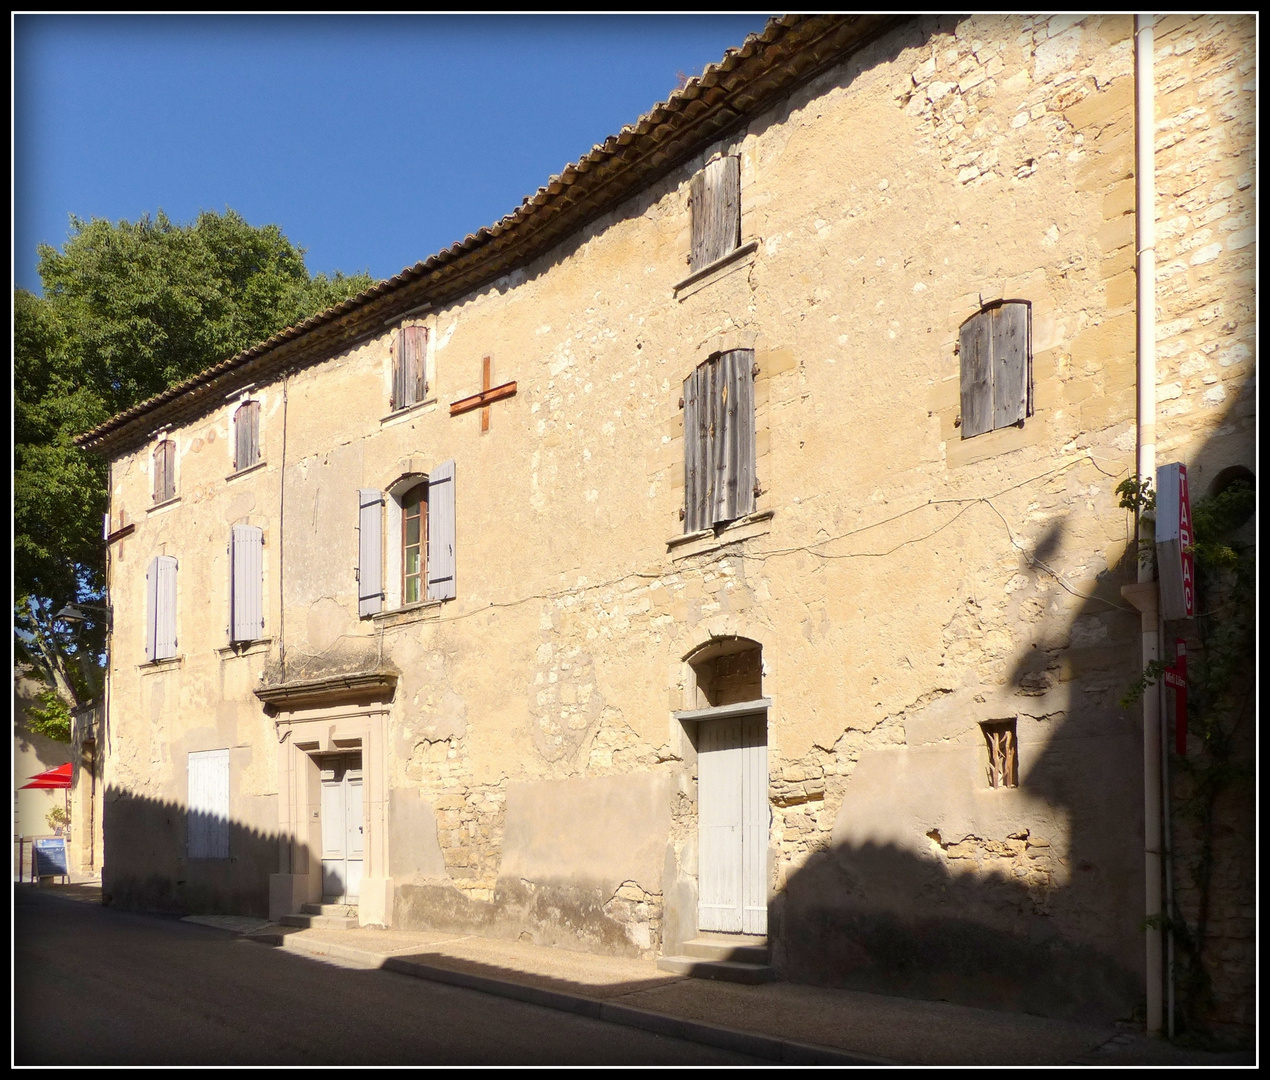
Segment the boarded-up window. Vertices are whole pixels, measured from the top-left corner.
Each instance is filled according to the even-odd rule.
[[[229,857],[229,810],[230,796],[229,773],[229,750],[223,749],[188,754],[187,843],[188,857],[192,859],[225,859]]]
[[[740,349],[718,354],[698,366],[684,382],[685,532],[704,530],[753,512],[755,479],[754,358],[753,350]]]
[[[740,245],[741,227],[740,198],[740,158],[731,154],[714,160],[692,179],[690,190],[692,229],[691,269],[697,271],[726,256]]]
[[[426,397],[426,358],[428,337],[426,326],[411,325],[400,328],[393,346],[393,390],[389,408],[396,410],[424,401]]]
[[[1009,788],[1018,786],[1018,766],[1016,720],[1011,719],[981,724],[986,739],[988,754],[988,767],[987,771],[989,786],[993,788]]]
[[[153,459],[154,471],[154,482],[153,499],[156,504],[167,502],[175,497],[175,443],[171,440],[163,440],[156,446]]]
[[[263,529],[250,525],[235,525],[232,530],[230,554],[231,558],[231,613],[230,642],[248,642],[263,638]]]
[[[963,324],[960,331],[959,351],[961,368],[961,435],[963,439],[1004,427],[1021,424],[1033,412],[1032,395],[1030,303],[1012,300],[981,311]]]
[[[177,560],[170,556],[158,556],[150,562],[147,572],[147,604],[145,654],[147,661],[152,662],[175,657],[177,648],[176,621],[176,596]]]
[[[241,471],[254,465],[260,460],[259,443],[259,401],[245,401],[236,411],[234,417],[235,455],[235,471]]]

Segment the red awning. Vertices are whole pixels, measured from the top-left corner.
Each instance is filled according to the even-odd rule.
[[[29,782],[21,786],[19,790],[26,789],[69,789],[72,785],[72,763],[68,762],[56,768],[43,772],[31,778]]]

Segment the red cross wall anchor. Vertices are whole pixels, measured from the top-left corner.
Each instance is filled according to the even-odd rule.
[[[481,409],[480,432],[487,433],[490,429],[489,405],[493,402],[512,396],[516,393],[517,383],[513,381],[491,387],[491,357],[486,356],[483,361],[482,389],[480,393],[454,401],[450,406],[450,415],[455,416],[479,408]]]

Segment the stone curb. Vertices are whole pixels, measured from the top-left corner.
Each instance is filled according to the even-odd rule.
[[[887,1059],[743,1031],[577,995],[454,970],[335,943],[307,941],[292,933],[282,939],[281,948],[314,956],[325,955],[412,976],[634,1028],[787,1064],[866,1065],[895,1065],[900,1063]]]

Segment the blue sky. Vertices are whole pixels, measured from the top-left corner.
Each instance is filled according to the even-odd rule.
[[[174,221],[191,221],[200,210],[234,209],[254,225],[275,224],[306,253],[310,271],[360,271],[384,278],[500,218],[563,166],[667,96],[681,71],[691,76],[765,24],[765,16],[436,17],[288,17],[18,16],[15,20],[15,281],[38,291],[36,244],[64,244],[70,215],[132,220],[162,208]]]

